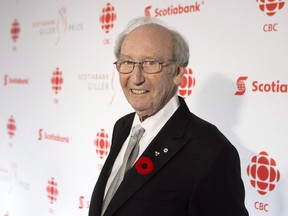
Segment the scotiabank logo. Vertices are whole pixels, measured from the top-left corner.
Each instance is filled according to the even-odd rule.
[[[90,205],[90,200],[89,200],[84,196],[80,196],[79,199],[79,204],[78,208],[81,209],[88,209]]]
[[[106,130],[102,129],[96,134],[96,139],[94,140],[94,144],[96,148],[96,154],[102,159],[107,156],[110,148],[109,136],[108,135],[105,131]]]
[[[52,89],[56,95],[57,94],[58,94],[61,89],[62,89],[62,85],[64,81],[62,74],[62,70],[61,72],[59,68],[55,68],[57,69],[54,71],[53,70],[51,81],[52,85]]]
[[[6,73],[3,78],[4,80],[3,85],[6,86],[9,84],[24,85],[28,85],[29,83],[29,79],[25,78],[13,77],[9,77]]]
[[[178,15],[191,13],[200,12],[201,8],[201,7],[204,3],[204,1],[203,1],[200,3],[197,2],[197,1],[192,4],[186,5],[179,4],[177,5],[171,5],[167,7],[162,8],[154,7],[150,5],[145,8],[144,12],[145,16],[149,16],[160,17],[165,16]]]
[[[268,82],[264,82],[256,80],[255,80],[248,84],[251,85],[251,89],[250,90],[255,93],[257,92],[258,93],[288,93],[288,83],[283,83],[279,80]],[[235,95],[244,95],[247,89],[246,88],[247,84],[248,85],[246,80],[247,80],[248,77],[246,76],[242,76],[238,78],[237,83],[237,89],[238,89],[235,93]],[[244,81],[246,81],[246,85],[244,82]]]
[[[249,77],[246,76],[241,76],[243,77],[239,77],[237,80],[237,87],[238,91],[235,92],[235,95],[242,95],[244,94],[246,90],[246,86],[244,81]]]
[[[193,72],[191,68],[186,68],[182,80],[181,84],[178,89],[178,94],[184,98],[190,96],[192,92],[192,90],[195,86],[196,80],[195,82],[195,77],[193,76]]]
[[[8,134],[11,139],[14,137],[16,129],[16,124],[15,120],[13,116],[12,116],[8,119],[7,128]]]
[[[51,177],[51,178],[48,182],[48,184],[46,188],[47,195],[48,199],[49,200],[51,204],[55,204],[53,203],[56,202],[59,192],[57,183],[54,178],[55,177]]]
[[[101,26],[102,30],[106,33],[109,33],[110,30],[113,29],[115,21],[116,21],[116,15],[114,6],[113,6],[109,3],[107,3],[105,7],[102,10],[102,15],[100,17]]]
[[[268,192],[273,191],[275,188],[276,184],[280,179],[280,173],[276,166],[276,163],[274,159],[269,156],[269,154],[263,151],[259,153],[259,154],[252,157],[250,165],[248,165],[247,169],[247,173],[250,178],[250,182],[252,186],[256,189],[259,194],[264,195]]]
[[[69,144],[71,139],[71,137],[61,135],[53,133],[51,133],[44,131],[41,127],[38,131],[38,140],[41,141],[45,140],[49,140],[61,143],[62,143],[66,144],[65,143]]]
[[[272,16],[276,14],[276,12],[280,10],[284,7],[285,3],[283,0],[255,0],[258,2],[260,10],[267,14],[268,16]]]

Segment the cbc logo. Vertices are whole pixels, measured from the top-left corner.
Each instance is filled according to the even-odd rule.
[[[258,201],[254,203],[254,208],[260,211],[263,211],[268,212],[269,211],[268,208],[268,204],[267,204],[260,202],[259,203]]]
[[[108,155],[108,153],[110,146],[108,134],[106,133],[104,129],[101,129],[96,135],[96,139],[94,140],[94,144],[96,148],[96,154],[102,159]]]
[[[263,31],[266,32],[274,32],[278,31],[278,24],[276,23],[274,24],[265,24],[263,27]]]
[[[276,163],[274,159],[270,157],[265,151],[259,153],[259,154],[252,157],[250,165],[248,165],[247,169],[247,173],[250,178],[250,182],[251,184],[257,191],[260,195],[264,195],[269,192],[274,190],[277,182],[280,180],[280,173],[276,166]]]
[[[100,18],[101,26],[102,30],[106,33],[109,33],[111,29],[115,28],[114,27],[114,23],[116,20],[116,15],[114,6],[113,6],[109,3],[108,3],[105,5],[107,6],[102,9],[102,14]]]
[[[272,16],[276,14],[277,11],[282,9],[284,6],[285,2],[281,0],[257,0],[257,1],[259,5],[259,9],[263,12],[267,14],[268,16]]]
[[[13,116],[11,116],[8,121],[7,125],[7,129],[9,137],[12,139],[14,137],[16,129],[16,124],[15,120]]]
[[[62,87],[64,80],[62,74],[62,70],[61,72],[59,68],[55,68],[57,69],[54,71],[53,71],[51,80],[52,88],[52,90],[56,93],[54,94],[58,94],[62,88]]]
[[[15,44],[17,40],[18,40],[20,32],[20,25],[17,19],[15,19],[12,24],[11,31],[10,30],[12,40],[13,40]]]
[[[47,196],[51,204],[54,204],[52,203],[56,202],[58,194],[59,194],[58,186],[56,181],[55,181],[54,177],[50,177],[52,178],[48,181],[48,184],[46,188],[47,194]]]
[[[184,75],[182,79],[181,84],[179,87],[178,92],[179,95],[183,97],[187,97],[191,95],[192,91],[192,88],[195,87],[195,83],[196,83],[194,75],[193,77],[193,72],[191,68],[187,69],[185,69]]]

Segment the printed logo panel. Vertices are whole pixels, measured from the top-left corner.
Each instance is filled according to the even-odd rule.
[[[247,169],[247,173],[250,178],[250,182],[251,184],[257,191],[260,195],[264,195],[268,193],[269,192],[274,190],[277,183],[280,179],[280,173],[276,166],[276,163],[274,159],[269,156],[266,152],[263,151],[259,153],[259,154],[252,157],[250,165],[248,165]]]
[[[114,24],[116,20],[116,15],[114,6],[113,6],[109,3],[108,3],[105,5],[107,6],[102,9],[102,14],[100,18],[101,26],[102,30],[106,33],[108,33],[114,28]]]

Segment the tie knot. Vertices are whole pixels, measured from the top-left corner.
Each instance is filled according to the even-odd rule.
[[[141,139],[142,135],[144,134],[145,130],[141,125],[136,125],[132,128],[132,132],[131,137],[132,137],[138,140]]]

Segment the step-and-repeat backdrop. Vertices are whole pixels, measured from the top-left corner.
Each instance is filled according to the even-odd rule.
[[[0,216],[37,216],[41,215],[74,216],[87,215],[92,191],[99,174],[109,151],[113,125],[118,118],[132,111],[123,95],[113,63],[115,59],[113,52],[115,39],[131,19],[140,16],[157,17],[183,34],[188,40],[191,50],[190,62],[178,92],[187,102],[192,112],[216,125],[238,149],[241,158],[242,174],[246,190],[246,204],[251,216],[288,216],[288,210],[288,72],[288,1],[280,0],[167,0],[163,1],[147,0],[41,0],[0,0]]]

